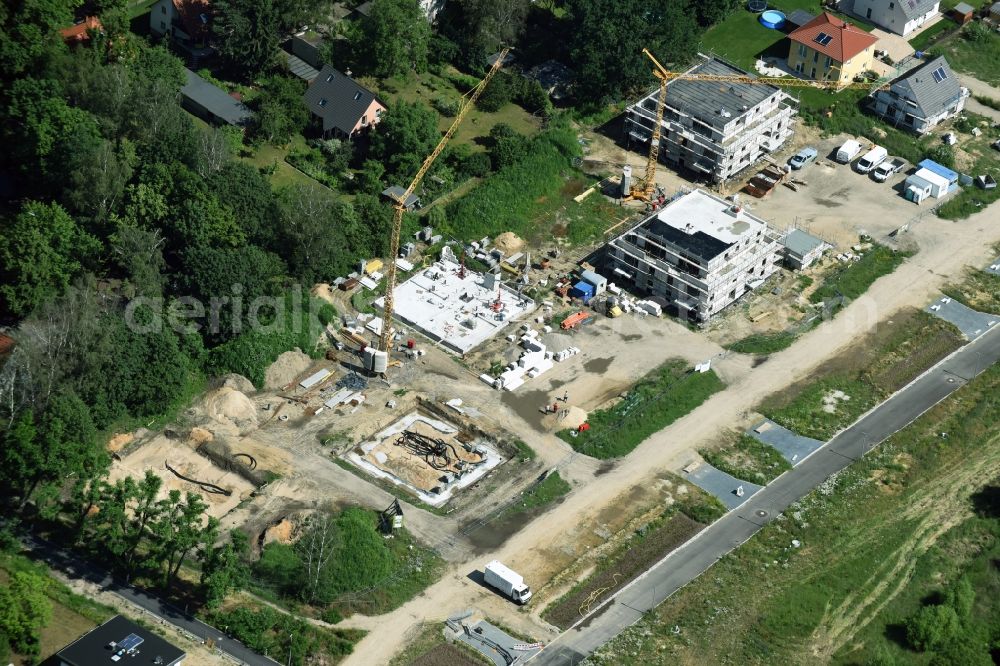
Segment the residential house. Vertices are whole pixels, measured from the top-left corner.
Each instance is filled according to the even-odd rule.
[[[871,99],[873,112],[895,126],[921,134],[928,132],[941,122],[962,112],[970,91],[962,87],[943,55],[926,61],[890,82],[888,88],[875,91]]]
[[[239,127],[245,127],[253,120],[253,114],[247,107],[220,88],[202,78],[189,69],[185,69],[187,82],[181,89],[181,103],[184,108],[193,114],[212,124],[227,124]]]
[[[816,80],[835,81],[847,85],[856,77],[871,69],[874,55],[874,45],[878,42],[878,38],[853,25],[831,14],[825,12],[789,34],[790,44],[788,66],[803,77]]]
[[[1000,0],[990,6],[988,15],[990,19],[995,21],[1000,22]]]
[[[357,133],[377,124],[387,107],[375,94],[331,66],[326,64],[304,94],[304,103],[321,125],[323,135],[327,137],[353,138]]]
[[[940,0],[855,0],[853,13],[875,24],[891,33],[906,36],[940,14]]]
[[[715,182],[721,182],[751,166],[765,155],[780,148],[792,134],[794,110],[787,102],[792,97],[773,85],[738,83],[727,83],[679,78],[668,82],[665,108],[661,128],[660,159],[679,168],[690,170]],[[626,110],[625,130],[627,140],[648,146],[657,115],[658,89],[654,90]],[[709,58],[689,70],[687,74],[732,75],[754,78],[752,74],[716,58]]]
[[[157,0],[150,11],[150,30],[154,35],[170,39],[174,45],[188,56],[188,65],[196,68],[201,60],[210,55],[213,51],[209,44],[212,11],[208,0]]]
[[[728,201],[706,191],[696,189],[670,202],[609,243],[604,250],[609,277],[639,293],[665,298],[678,315],[693,321],[705,321],[763,282],[776,271],[781,249],[776,234],[764,220],[750,214],[736,201]]]
[[[100,664],[124,663],[135,666],[180,666],[186,657],[186,653],[151,631],[119,615],[113,617],[60,650],[47,663],[51,661],[58,666],[94,666]]]
[[[92,33],[103,33],[103,27],[99,19],[95,16],[85,17],[85,20],[70,27],[60,30],[60,34],[64,42],[68,45],[72,45],[86,42],[90,40]]]

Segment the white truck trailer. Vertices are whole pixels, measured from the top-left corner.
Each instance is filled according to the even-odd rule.
[[[525,604],[531,596],[531,590],[524,584],[523,577],[507,567],[496,559],[486,565],[484,578],[486,583],[519,604]]]

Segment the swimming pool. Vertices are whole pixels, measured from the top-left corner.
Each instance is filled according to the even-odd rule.
[[[772,29],[779,29],[785,24],[785,16],[782,12],[775,10],[767,10],[762,13],[759,19],[760,23],[766,27]]]

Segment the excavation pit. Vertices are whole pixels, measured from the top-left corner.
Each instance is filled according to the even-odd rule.
[[[415,411],[405,416],[346,454],[346,459],[365,473],[403,487],[429,505],[442,506],[463,489],[477,482],[504,460],[494,449],[451,424]]]

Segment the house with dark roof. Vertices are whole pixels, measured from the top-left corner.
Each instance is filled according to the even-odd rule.
[[[188,56],[189,66],[197,67],[200,60],[212,54],[213,50],[208,42],[211,35],[212,10],[208,0],[157,0],[150,12],[150,30],[153,35],[170,39],[172,43]]]
[[[872,111],[897,127],[921,134],[928,132],[941,122],[960,113],[970,93],[968,89],[962,87],[943,55],[923,62],[890,82],[889,87],[875,91],[871,98]]]
[[[790,96],[775,86],[743,83],[720,83],[712,81],[677,78],[667,84],[666,104],[661,125],[660,159],[680,169],[689,171],[714,182],[721,182],[746,169],[767,154],[780,148],[791,135],[795,111],[789,103]],[[657,115],[658,91],[658,87],[626,109],[625,138],[632,148],[647,152]],[[690,74],[755,76],[748,72],[716,58],[707,58],[686,72]]]
[[[823,13],[812,20],[789,33],[790,45],[787,66],[803,77],[815,80],[836,81],[845,85],[872,67],[874,48],[879,38],[827,12]]]
[[[247,107],[220,88],[202,78],[189,69],[185,69],[185,73],[187,81],[180,91],[182,106],[191,113],[212,124],[227,124],[239,127],[246,127],[253,119],[253,113]]]
[[[762,219],[751,214],[736,200],[727,200],[707,191],[697,189],[674,199],[610,242],[605,248],[608,277],[640,294],[663,298],[678,315],[693,321],[706,321],[762,283],[777,270],[781,251],[777,233]]]
[[[869,21],[888,31],[899,35],[906,36],[940,14],[940,0],[855,0],[853,11],[856,15]]]
[[[349,77],[326,64],[304,94],[304,103],[317,120],[325,137],[353,138],[357,134],[377,124],[386,109],[385,104],[372,92]]]
[[[115,616],[57,652],[53,661],[60,666],[92,666],[122,664],[128,664],[136,666],[179,666],[186,657],[186,653],[154,633],[121,616]]]

